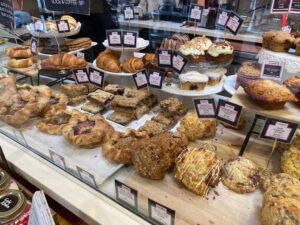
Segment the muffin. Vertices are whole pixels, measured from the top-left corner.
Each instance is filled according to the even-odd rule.
[[[296,52],[295,53],[296,55],[300,55],[300,37],[298,37],[297,39],[296,37],[294,44],[295,44],[295,48]]]
[[[206,59],[206,52],[212,44],[211,40],[207,38],[204,36],[200,37],[197,37],[186,43],[179,48],[179,50],[182,54],[188,58],[190,64],[196,64],[202,62],[204,62]]]
[[[271,31],[263,33],[262,38],[263,36],[262,46],[265,48],[275,52],[288,52],[289,50],[293,45],[295,40],[294,36],[286,32],[282,31]]]
[[[227,63],[231,61],[234,57],[233,52],[233,48],[229,42],[227,41],[220,41],[213,43],[209,48],[207,52],[207,60],[217,64],[220,63]]]
[[[242,86],[249,81],[259,79],[260,77],[261,71],[259,63],[255,62],[244,62],[238,70],[237,74],[237,78],[235,87],[236,89],[240,86]]]
[[[180,85],[181,85],[181,89],[186,90],[203,90],[208,82],[208,76],[198,73],[200,72],[194,71],[189,71],[189,72],[179,75]]]
[[[217,85],[221,81],[223,76],[224,76],[227,71],[227,69],[225,68],[218,68],[214,69],[210,69],[204,72],[204,74],[208,76],[209,80],[208,81],[208,85],[212,86]]]

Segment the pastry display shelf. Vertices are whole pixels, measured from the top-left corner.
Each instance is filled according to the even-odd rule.
[[[97,68],[96,60],[97,60],[96,58],[93,62],[93,66],[94,68],[99,70],[107,75],[116,76],[121,76],[130,77],[134,74],[132,73],[127,73],[121,72],[117,73],[104,70],[98,67]]]

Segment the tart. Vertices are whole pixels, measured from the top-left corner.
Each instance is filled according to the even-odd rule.
[[[271,31],[263,33],[262,38],[263,36],[262,46],[265,48],[275,52],[288,52],[289,50],[293,45],[295,40],[294,36],[289,33],[282,31]]]
[[[206,55],[208,60],[214,63],[227,63],[231,61],[234,57],[233,52],[233,48],[231,44],[227,41],[219,41],[214,43],[209,47],[209,48]]]
[[[244,87],[245,92],[246,92],[252,101],[262,108],[269,110],[273,110],[282,109],[284,106],[286,102],[293,102],[297,101],[297,100],[294,94],[288,89],[282,85],[270,80],[253,80],[255,81],[250,81],[245,84]]]
[[[65,94],[61,93],[56,93],[52,92],[49,100],[47,104],[43,110],[42,113],[44,115],[49,114],[53,114],[59,111],[67,109],[66,108],[69,100],[68,98]]]
[[[182,74],[179,75],[179,77],[181,89],[186,90],[203,90],[208,82],[208,76],[207,76],[196,71],[189,71],[189,72]]]
[[[63,128],[62,132],[65,138],[72,144],[81,148],[93,148],[100,145],[108,139],[114,130],[100,114],[95,115],[91,114],[80,113],[79,111],[75,111],[68,124]]]

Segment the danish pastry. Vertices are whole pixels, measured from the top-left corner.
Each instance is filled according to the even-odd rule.
[[[146,133],[144,132],[139,132],[132,129],[129,129],[125,131],[127,132],[117,132],[119,131],[114,132],[110,139],[102,145],[102,153],[106,158],[115,163],[128,164],[132,164],[131,155],[131,151],[132,145],[134,140],[147,138],[148,137]]]
[[[55,70],[66,69],[70,69],[81,68],[86,67],[87,63],[83,58],[79,58],[74,55],[69,54],[65,53],[60,53],[62,54],[57,54],[53,55],[46,59],[43,59],[41,62],[41,68],[44,69]]]
[[[63,128],[62,132],[65,138],[72,144],[81,148],[93,148],[99,145],[107,140],[110,136],[114,130],[100,114],[93,115],[93,114],[80,113],[79,111],[75,111],[72,116],[68,124]]]
[[[7,56],[11,57],[12,58],[18,58],[16,59],[24,58],[28,58],[34,55],[31,52],[30,46],[12,46],[14,47],[10,47],[5,50]]]
[[[110,72],[114,72],[117,73],[121,71],[120,63],[119,60],[120,56],[118,53],[111,51],[113,50],[106,49],[105,51],[101,52],[98,56],[96,60],[96,63],[97,67],[105,70]]]
[[[65,94],[61,93],[56,93],[52,92],[49,100],[47,104],[43,110],[42,113],[44,115],[49,114],[53,114],[59,111],[64,110],[66,109],[68,102],[68,98]]]
[[[18,59],[13,58],[9,59],[7,64],[8,64],[9,67],[14,68],[27,68],[31,66],[32,66],[33,63],[31,59],[25,58],[27,59]]]

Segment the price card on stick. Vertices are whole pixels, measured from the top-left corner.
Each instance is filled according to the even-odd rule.
[[[165,73],[161,71],[149,70],[148,75],[148,83],[150,87],[156,88],[158,89],[162,89],[162,85],[165,75]]]
[[[188,61],[187,58],[186,58],[178,52],[177,51],[173,51],[172,58],[172,68],[179,73],[181,73],[185,67]]]
[[[189,19],[192,20],[199,22],[201,22],[201,19],[203,11],[203,6],[195,4],[191,4],[190,6]]]
[[[50,10],[51,11],[61,11],[71,13],[81,14],[85,15],[89,15],[90,13],[90,1],[88,0],[43,0],[45,4],[46,9]]]
[[[94,175],[93,175],[88,172],[77,166],[77,170],[81,179],[85,181],[89,184],[93,186],[93,187],[97,187]]]
[[[76,55],[78,58],[83,58],[84,59],[85,58],[85,54],[82,52],[77,52]]]
[[[135,19],[134,5],[125,5],[121,8],[123,9],[124,20],[131,20]]]
[[[70,32],[70,27],[68,21],[69,20],[56,20],[57,29],[59,33]]]
[[[157,50],[156,53],[158,61],[158,66],[161,67],[172,67],[172,50]]]
[[[282,80],[283,70],[283,63],[279,61],[271,60],[267,60],[263,62],[261,72],[261,78],[265,79],[269,79],[277,81],[281,81]]]
[[[45,32],[45,25],[44,20],[36,20],[34,23],[34,30],[38,32]]]
[[[139,89],[149,86],[148,85],[147,74],[146,70],[142,70],[137,73],[133,74],[133,79],[138,90]]]
[[[260,135],[261,138],[276,140],[279,142],[287,143],[291,143],[295,133],[296,132],[298,128],[298,124],[279,120],[268,118],[266,121],[262,131]]]
[[[31,50],[32,54],[36,55],[38,52],[38,40],[34,38],[32,38],[31,41]]]
[[[230,11],[227,11],[229,10],[219,8],[218,13],[218,17],[216,21],[216,25],[221,27],[225,27],[228,21],[230,15]]]
[[[123,31],[123,45],[124,47],[135,48],[137,47],[137,44],[138,32],[132,31]]]
[[[289,13],[300,13],[300,1],[298,0],[291,0],[289,9]]]
[[[90,67],[89,70],[89,78],[90,82],[100,87],[103,87],[104,83],[104,72],[98,70]]]
[[[197,114],[199,118],[215,118],[216,116],[216,108],[214,99],[194,99],[194,106],[196,110]]]
[[[89,83],[89,78],[88,73],[86,68],[82,69],[73,70],[73,72],[75,76],[77,83]]]
[[[106,35],[108,42],[109,46],[118,47],[122,47],[122,38],[123,40],[122,35],[122,31],[120,30],[108,30],[106,31]]]
[[[174,225],[175,223],[175,211],[164,206],[150,199],[148,199],[148,209],[149,217],[153,220],[159,224],[166,225]]]
[[[228,20],[226,24],[226,28],[232,33],[235,35],[237,34],[243,22],[243,20],[239,15],[234,12],[231,11],[231,12],[229,16]]]
[[[232,126],[237,127],[242,111],[242,106],[236,104],[220,99],[218,103],[217,110],[217,119],[228,124]]]
[[[137,210],[138,208],[138,194],[137,190],[133,189],[126,185],[122,183],[117,180],[115,180],[115,184],[116,198],[117,200],[122,202]]]
[[[50,149],[49,150],[50,156],[52,160],[56,165],[65,170],[66,170],[66,166],[65,162],[64,157],[61,156],[55,152]]]
[[[271,13],[288,13],[289,11],[290,4],[291,0],[273,0],[272,2],[271,9]]]

